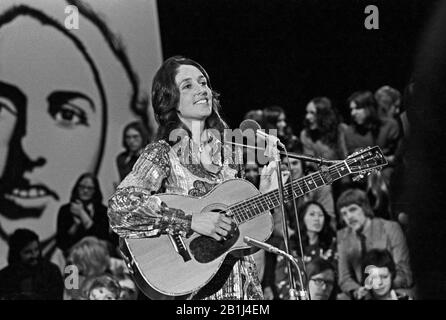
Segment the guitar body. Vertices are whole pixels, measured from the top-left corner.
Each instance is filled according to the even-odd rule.
[[[245,235],[262,242],[268,239],[273,230],[273,220],[271,212],[267,211],[239,225],[236,233],[231,237],[222,241],[217,241],[212,238],[195,233],[189,238],[181,238],[190,258],[186,259],[175,249],[171,236],[163,235],[158,237],[138,239],[124,239],[121,248],[128,260],[139,288],[152,299],[172,299],[176,297],[184,296],[196,291],[208,284],[218,272],[222,264],[229,254],[240,256],[251,254],[255,251],[243,241]],[[156,195],[169,207],[180,209],[189,214],[201,212],[218,211],[224,210],[231,205],[247,199],[260,193],[250,182],[240,179],[231,179],[220,184],[203,197],[197,198],[185,195],[163,194]]]
[[[375,146],[359,151],[336,163],[319,171],[285,184],[283,198],[279,196],[277,189],[259,196],[259,191],[249,181],[238,179],[228,180],[220,184],[203,197],[197,198],[185,195],[163,194],[156,195],[169,207],[183,210],[187,214],[214,211],[223,211],[227,214],[233,214],[238,226],[226,239],[219,241],[196,233],[186,239],[176,235],[162,235],[158,237],[138,239],[121,239],[121,249],[128,266],[141,290],[152,299],[164,299],[185,298],[190,294],[199,290],[201,295],[209,295],[221,288],[236,260],[233,256],[241,256],[253,253],[254,249],[244,243],[245,236],[261,241],[268,239],[273,230],[273,219],[270,210],[281,205],[281,201],[286,202],[350,174],[357,174],[361,177],[386,165],[387,161],[379,147]]]

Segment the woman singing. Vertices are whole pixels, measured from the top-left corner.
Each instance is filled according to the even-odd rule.
[[[178,208],[168,208],[154,194],[162,192],[202,196],[224,180],[243,176],[242,170],[236,163],[240,164],[231,148],[221,143],[220,138],[227,126],[220,116],[218,95],[211,89],[209,76],[203,68],[196,62],[187,58],[175,56],[166,60],[154,77],[152,91],[152,103],[159,126],[156,142],[149,144],[136,162],[132,170],[121,183],[109,203],[109,213],[111,228],[123,238],[141,238],[176,233],[186,237],[195,232],[221,241],[232,229],[232,219],[217,212],[204,212],[187,215]],[[251,257],[245,257],[228,264],[232,270],[228,278],[223,280],[224,285],[215,290],[207,285],[187,298],[196,299],[262,299],[263,297],[254,262]]]

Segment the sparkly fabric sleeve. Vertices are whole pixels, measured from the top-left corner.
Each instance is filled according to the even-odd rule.
[[[224,162],[224,166],[227,170],[223,170],[223,180],[238,178],[245,178],[243,163],[243,152],[241,148],[237,147],[233,150],[228,144],[224,144],[223,146]]]
[[[111,227],[120,237],[131,238],[139,238],[150,237],[168,233],[172,234],[177,233],[183,236],[187,236],[191,234],[191,215],[186,215],[182,210],[174,208],[169,208],[155,195],[161,188],[163,182],[170,174],[169,146],[165,141],[149,144],[136,162],[132,170],[120,184],[115,192],[109,200],[108,213]]]

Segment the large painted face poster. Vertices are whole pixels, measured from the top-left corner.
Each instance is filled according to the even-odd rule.
[[[6,265],[7,248],[6,237],[18,228],[28,228],[38,233],[47,253],[53,249],[58,211],[61,205],[68,202],[76,179],[84,172],[93,172],[98,176],[105,201],[112,193],[119,178],[115,162],[116,157],[122,150],[122,129],[128,123],[135,120],[142,120],[155,130],[151,109],[148,104],[151,81],[162,60],[156,4],[156,0],[133,0],[129,1],[113,0],[1,0],[0,5],[0,269]]]

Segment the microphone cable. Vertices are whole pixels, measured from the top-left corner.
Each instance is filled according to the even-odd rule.
[[[287,162],[288,169],[290,173],[290,182],[292,194],[293,209],[294,213],[294,217],[296,221],[296,226],[298,237],[299,247],[301,255],[301,259],[303,267],[305,277],[306,281],[305,282],[306,284],[305,289],[309,292],[308,282],[307,275],[306,266],[304,262],[304,257],[302,240],[301,231],[298,213],[297,210],[296,198],[294,196],[294,183],[290,162],[290,158],[288,157],[288,153],[286,147],[282,146],[285,153],[285,155]],[[302,279],[300,277],[301,281],[301,286],[304,286],[304,283],[302,283]],[[300,272],[299,268],[296,272]]]

